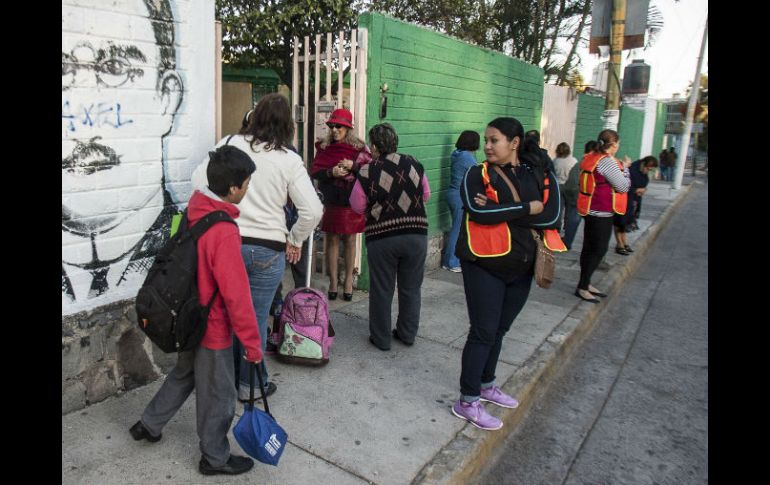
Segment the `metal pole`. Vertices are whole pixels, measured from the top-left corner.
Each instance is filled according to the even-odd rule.
[[[326,88],[325,101],[332,101],[331,88],[332,66],[332,33],[328,32],[326,37],[327,41],[326,48]]]
[[[672,182],[671,188],[677,190],[681,188],[681,184],[684,171],[684,167],[688,151],[696,103],[700,88],[700,76],[704,55],[705,47],[707,42],[708,20],[707,16],[696,70],[689,99],[683,136],[680,150],[676,163],[674,176]]]
[[[316,115],[318,111],[318,105],[320,93],[320,55],[321,35],[317,34],[315,38],[315,53],[314,76],[314,100],[312,118],[312,124],[315,125],[316,121]],[[315,145],[315,140],[312,140],[313,152],[313,160],[315,157],[316,152]],[[314,130],[315,137],[319,135],[317,134]],[[308,113],[308,117],[310,118],[310,113]]]
[[[349,64],[350,68],[349,73],[350,77],[349,88],[349,109],[355,120],[356,110],[355,98],[356,84],[356,59],[357,37],[357,31],[353,29],[350,36],[351,47],[351,51]],[[355,127],[355,121],[354,122]]]
[[[338,35],[338,41],[339,39],[338,48],[338,89],[337,108],[343,108],[343,88],[344,66],[344,35],[341,30]]]
[[[304,36],[304,51],[303,88],[303,128],[302,155],[303,161],[309,168],[309,161],[307,156],[308,150],[308,128],[310,112],[309,107],[309,40],[309,36]]]
[[[215,70],[215,77],[214,81],[215,91],[215,136],[214,143],[218,142],[222,137],[222,25],[220,21],[215,21],[215,58],[214,62]]]
[[[292,118],[294,126],[293,145],[298,149],[298,138],[299,140],[297,117],[297,112],[300,105],[299,100],[299,71],[298,56],[299,58],[298,45],[299,41],[297,37],[293,37],[292,77],[292,97],[291,101],[293,109],[292,110]]]
[[[605,110],[602,115],[604,129],[611,129],[617,131],[618,127],[620,112],[620,78],[619,73],[622,60],[622,53],[624,41],[624,37],[626,13],[626,0],[612,0],[612,18],[610,42],[610,58],[608,69],[607,90],[605,104]]]

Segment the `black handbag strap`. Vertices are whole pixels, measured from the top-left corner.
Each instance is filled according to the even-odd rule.
[[[255,400],[254,397],[254,375],[256,374],[258,378],[260,389],[261,395],[263,402],[264,408],[266,413],[272,417],[272,415],[269,410],[266,392],[262,376],[262,372],[257,372],[257,364],[252,362],[250,366],[250,395],[249,400],[250,408],[253,408]],[[260,362],[260,370],[264,370],[264,362]]]

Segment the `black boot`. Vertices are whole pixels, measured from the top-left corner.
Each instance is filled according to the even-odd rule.
[[[160,440],[163,434],[160,434],[156,437],[152,436],[149,432],[144,426],[141,421],[137,421],[130,429],[129,431],[133,438],[133,439],[138,441],[144,439],[150,442],[156,442]]]
[[[206,459],[205,457],[201,457],[199,464],[199,470],[201,474],[208,475],[215,475],[219,474],[236,475],[244,473],[250,470],[254,464],[253,460],[247,457],[232,455],[231,454],[226,464],[220,467],[212,467]]]

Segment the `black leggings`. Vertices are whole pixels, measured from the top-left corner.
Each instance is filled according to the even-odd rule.
[[[609,241],[612,234],[613,222],[613,217],[598,217],[589,215],[584,217],[585,222],[583,244],[580,259],[581,272],[578,287],[579,289],[588,290],[590,283],[591,277],[608,250]]]
[[[481,384],[488,384],[495,380],[496,369],[504,337],[527,301],[533,279],[531,274],[513,276],[506,282],[473,262],[461,260],[462,274],[470,324],[470,328],[462,355],[462,363],[460,380],[461,394],[468,397],[476,397],[480,395]]]

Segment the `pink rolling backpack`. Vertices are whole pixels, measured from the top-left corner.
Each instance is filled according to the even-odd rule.
[[[329,351],[336,335],[329,319],[328,306],[325,295],[321,292],[309,287],[302,287],[291,290],[285,297],[278,324],[278,359],[286,363],[294,363],[310,365],[322,365],[329,362]]]

